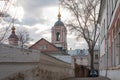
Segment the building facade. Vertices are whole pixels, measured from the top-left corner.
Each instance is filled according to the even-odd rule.
[[[76,55],[72,56],[72,61],[73,63],[75,59],[76,64],[84,66],[88,66],[89,62],[88,64],[89,61],[88,58],[88,55]]]
[[[61,17],[60,10],[58,16],[58,21],[56,22],[55,23],[51,30],[52,30],[52,44],[53,44],[57,47],[62,50],[67,51],[67,32],[66,27],[65,27],[63,22],[61,21]]]
[[[89,69],[90,69],[91,61],[90,55],[87,49],[74,49],[76,50],[72,50],[67,53],[70,54],[72,57],[72,61],[74,64],[74,58],[76,63],[76,64],[80,65],[85,66]],[[94,63],[93,61],[94,65],[94,69],[98,71],[99,69],[99,49],[95,47],[94,54],[94,58],[93,56],[94,59]]]
[[[41,39],[34,44],[28,49],[32,49],[37,50],[44,52],[50,52],[48,53],[52,52],[56,52],[60,51],[57,47],[52,44],[43,38]]]
[[[101,6],[99,15],[98,22],[100,26],[100,54],[101,60],[104,56],[104,58],[108,58],[108,60],[104,61],[103,62],[107,62],[108,61],[108,67],[111,68],[112,68],[120,64],[120,25],[119,27],[120,23],[120,0],[101,0]],[[103,69],[107,68],[107,64],[106,66],[104,65],[103,65],[104,67],[101,66],[101,70],[103,67]],[[100,62],[102,63],[102,60]]]
[[[119,70],[120,62],[120,0],[101,0],[101,4],[98,18],[98,23],[100,27],[100,70],[114,70]],[[106,71],[106,75],[107,75],[107,71]]]

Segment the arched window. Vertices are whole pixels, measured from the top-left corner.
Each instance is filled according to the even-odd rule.
[[[56,41],[60,41],[60,33],[58,31],[56,34]]]

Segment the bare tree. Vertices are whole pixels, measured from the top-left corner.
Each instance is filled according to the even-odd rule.
[[[0,42],[2,43],[6,40],[9,29],[9,27],[4,27],[0,29]]]
[[[20,43],[19,46],[21,46],[22,48],[26,45],[25,44],[29,43],[29,41],[33,40],[30,38],[29,33],[26,29],[20,29],[16,31],[16,33],[18,37]]]
[[[0,42],[3,42],[1,43],[5,42],[6,39],[7,41],[7,35],[9,31],[11,25],[12,19],[10,15],[9,16],[8,11],[11,5],[14,5],[10,2],[12,1],[6,0],[1,0],[0,3],[1,7],[0,5]],[[9,19],[9,20],[6,19],[10,18]]]
[[[76,34],[78,39],[79,38],[84,38],[87,43],[88,47],[88,49],[91,59],[91,70],[95,69],[94,68],[93,62],[94,58],[94,48],[96,44],[99,37],[99,29],[97,25],[97,21],[99,6],[100,0],[61,0],[61,4],[71,12],[72,16],[71,15],[71,20],[68,20],[68,23],[65,24],[68,26],[69,30],[73,32],[73,30]]]

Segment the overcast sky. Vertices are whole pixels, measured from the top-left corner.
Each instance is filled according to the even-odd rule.
[[[41,39],[42,38],[44,38],[50,42],[51,42],[51,29],[54,24],[57,20],[58,8],[58,0],[19,0],[15,2],[14,6],[17,6],[15,7],[11,6],[11,10],[10,8],[9,13],[17,19],[15,22],[16,25],[16,30],[17,28],[17,27],[24,28],[28,29],[28,30],[30,34],[30,37],[34,40],[30,43],[32,44]],[[70,48],[75,49],[79,49],[79,48],[83,49],[86,48],[86,45],[83,39],[82,39],[79,41],[77,41],[75,35],[72,34],[68,31],[67,37],[68,49]],[[70,15],[67,10],[65,10],[62,6],[61,8],[61,19],[64,23],[68,20],[66,19],[70,19]]]

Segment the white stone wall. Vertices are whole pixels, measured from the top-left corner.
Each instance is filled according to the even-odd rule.
[[[37,62],[36,64],[34,63],[14,63],[10,62],[12,63],[0,63],[0,80],[3,78],[4,78],[11,75],[12,74],[17,73],[23,71],[27,71],[25,70],[31,69],[37,66]]]
[[[100,58],[99,65],[99,69],[102,70],[107,68],[106,59],[106,54],[102,55]]]
[[[69,77],[73,77],[73,73],[72,69],[64,66],[64,68],[60,66],[47,64],[39,64],[39,66],[35,66],[32,68],[28,68],[30,69],[23,70],[13,73],[6,77],[1,80],[10,80],[8,79],[19,80],[21,77],[20,78],[19,74],[22,74],[22,79],[23,78],[22,80],[59,80]],[[30,67],[29,65],[28,67]]]
[[[0,62],[39,62],[40,58],[40,52],[35,50],[31,50],[19,48],[13,47],[15,46],[3,45],[1,43],[0,48]]]
[[[12,46],[4,45],[0,45],[0,80],[2,79],[3,80],[17,80],[21,79],[28,80],[57,80],[62,79],[67,77],[71,77],[74,76],[73,69],[71,66],[71,64],[65,62],[53,57],[42,53],[38,51],[24,49],[18,48]]]
[[[100,39],[99,37],[100,43],[99,42],[100,48],[100,56],[99,69],[105,69],[106,67],[106,59],[105,61],[106,57],[105,54],[106,56],[106,41],[105,37],[107,33],[107,14],[106,16],[107,12],[107,0],[101,0],[102,3],[100,7],[101,7],[100,10],[99,14],[98,23],[100,26]]]
[[[107,33],[112,25],[113,21],[113,20],[115,17],[116,11],[120,3],[120,0],[102,0],[101,1],[105,2],[101,4],[105,4],[103,5],[105,6],[101,5],[101,9],[99,14],[98,23],[99,25],[100,23],[100,69],[106,69],[106,64],[107,66],[106,62],[107,64],[106,60],[107,62],[107,55],[106,57],[107,53],[107,44],[108,46],[108,67],[112,67],[111,64],[112,62],[112,64],[117,66],[118,64],[118,57],[114,54],[112,54],[112,61],[111,58],[111,54],[109,54],[110,51],[109,46],[110,48],[110,43],[107,38],[108,38],[107,35]],[[117,3],[115,2],[117,1]]]

